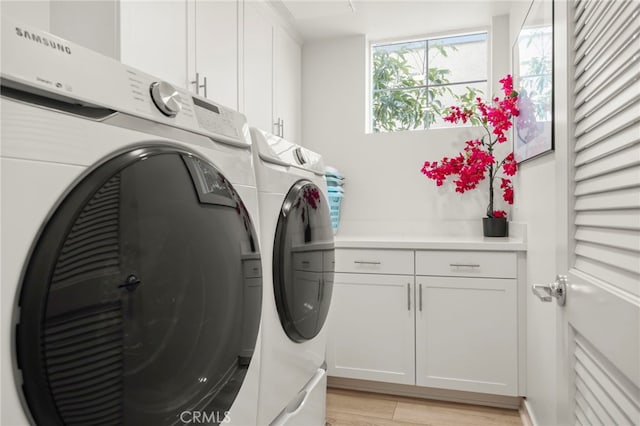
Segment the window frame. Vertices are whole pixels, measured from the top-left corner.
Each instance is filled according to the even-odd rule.
[[[492,44],[492,32],[490,26],[482,26],[461,30],[447,31],[403,37],[397,37],[369,40],[367,44],[366,90],[367,96],[365,101],[366,113],[365,133],[369,134],[384,133],[396,133],[404,131],[400,130],[385,132],[374,132],[373,109],[374,104],[373,99],[373,48],[376,46],[428,41],[447,38],[452,38],[486,33],[487,52],[486,59],[486,80],[472,80],[445,84],[433,85],[428,85],[428,78],[424,79],[426,84],[413,87],[410,89],[405,88],[392,90],[404,90],[427,89],[433,87],[453,86],[463,84],[480,83],[485,82],[487,86],[487,93],[483,94],[486,98],[491,92],[493,87],[491,70],[492,56],[493,51]],[[411,131],[421,131],[438,130],[442,128],[433,129],[429,127],[424,128],[409,130]],[[428,56],[425,70],[428,70]]]

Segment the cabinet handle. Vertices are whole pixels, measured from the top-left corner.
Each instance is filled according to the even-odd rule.
[[[422,311],[423,309],[423,297],[422,284],[419,284],[419,311]]]
[[[199,74],[200,73],[196,72],[196,76],[195,80],[191,81],[190,80],[190,84],[196,85],[195,86],[195,90],[196,94],[199,94],[199,87],[200,89],[199,80]]]
[[[410,283],[408,283],[407,286],[407,300],[408,302],[407,307],[410,312],[411,308],[411,294]]]
[[[277,122],[272,123],[275,127],[275,132],[276,136],[281,137],[283,137],[283,134],[282,129],[283,123],[282,119],[278,117]]]
[[[204,97],[207,97],[207,77],[203,78],[204,83],[200,85],[200,75],[197,71],[196,74],[196,79],[190,82],[190,83],[195,85],[195,88],[196,94],[199,94],[200,87],[204,89]]]
[[[353,262],[356,264],[362,264],[375,265],[379,265],[382,263],[378,261],[357,261],[357,260]]]
[[[282,118],[280,126],[280,133],[281,131],[280,137],[284,138],[284,121]]]
[[[478,264],[464,264],[450,263],[449,266],[452,267],[465,267],[474,268],[478,268],[482,265]]]

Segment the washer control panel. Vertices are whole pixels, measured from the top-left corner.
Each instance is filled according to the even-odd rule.
[[[242,147],[250,147],[251,143],[245,116],[238,112],[141,71],[41,30],[23,25],[3,16],[0,39],[2,68],[0,72],[4,85],[82,106],[106,108],[203,135],[220,142]]]
[[[229,137],[236,138],[240,136],[240,132],[234,121],[233,114],[229,114],[230,110],[214,103],[197,97],[192,97],[196,118],[201,128],[205,129],[211,132],[224,135]]]

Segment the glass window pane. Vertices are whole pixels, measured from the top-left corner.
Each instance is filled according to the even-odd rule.
[[[373,90],[396,88],[405,88],[425,85],[425,71],[426,67],[425,63],[426,41],[420,41],[418,42],[399,43],[386,45],[374,46],[372,50],[373,56],[373,82],[372,86]]]
[[[419,89],[407,89],[387,90],[374,92],[372,109],[373,121],[372,126],[374,132],[384,132],[402,130],[425,129],[426,94],[426,90],[422,88]]]
[[[372,46],[372,92],[371,107],[373,132],[425,129],[434,124],[438,127],[448,127],[442,119],[442,114],[448,112],[448,106],[460,104],[459,95],[467,93],[465,86],[469,85],[473,90],[481,90],[480,94],[485,96],[488,64],[487,33],[465,35]]]
[[[431,93],[433,100],[429,109],[430,128],[442,128],[459,126],[461,124],[454,124],[444,121],[443,117],[449,113],[449,107],[455,105],[460,105],[459,97],[468,94],[470,90],[475,92],[479,96],[486,98],[487,86],[485,81],[480,83],[451,85],[431,88]]]
[[[487,33],[444,38],[429,40],[429,84],[442,84],[482,80],[487,80]]]

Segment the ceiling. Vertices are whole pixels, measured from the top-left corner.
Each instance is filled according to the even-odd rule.
[[[272,4],[284,14],[298,31],[305,41],[340,37],[359,34],[367,34],[371,40],[388,39],[411,36],[429,35],[445,32],[481,27],[490,25],[492,16],[508,14],[511,6],[511,1],[505,0],[372,0],[271,0]]]

